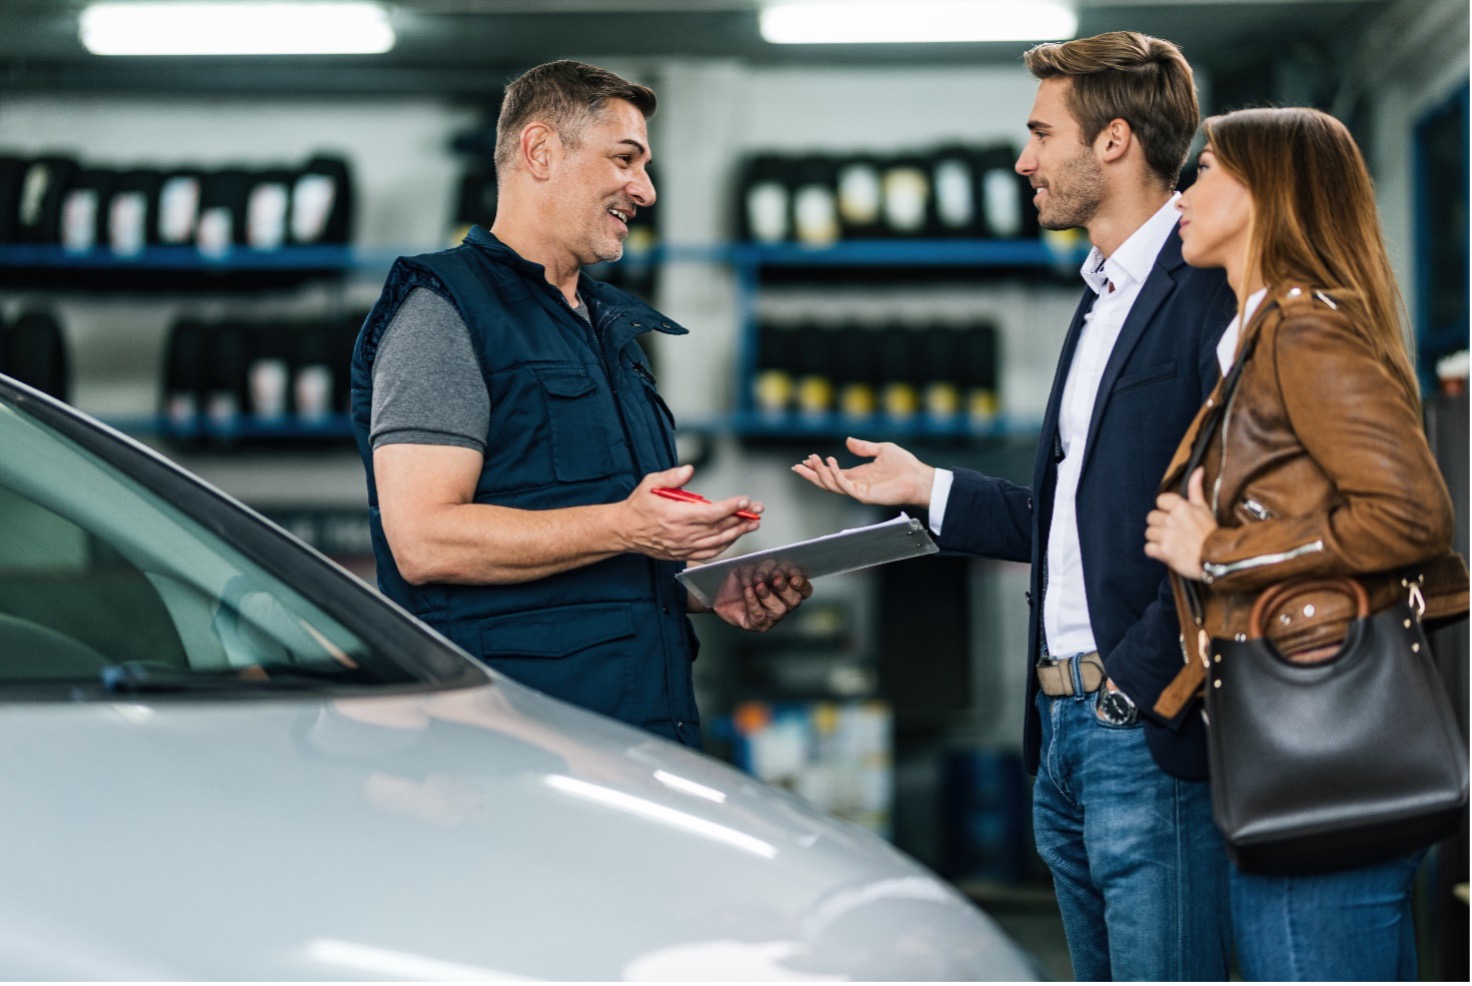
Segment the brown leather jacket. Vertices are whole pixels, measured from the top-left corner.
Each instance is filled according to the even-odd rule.
[[[1247,360],[1204,456],[1205,492],[1219,525],[1203,545],[1202,619],[1198,622],[1185,597],[1183,582],[1173,575],[1186,669],[1155,705],[1157,713],[1174,719],[1199,689],[1206,668],[1199,656],[1201,637],[1244,637],[1252,607],[1262,589],[1287,579],[1313,575],[1354,575],[1368,589],[1373,611],[1409,592],[1404,577],[1420,578],[1429,620],[1467,610],[1467,569],[1450,548],[1455,516],[1446,486],[1424,436],[1419,407],[1350,325],[1348,317],[1330,296],[1291,286],[1271,290],[1239,341],[1238,358]],[[1286,654],[1337,644],[1343,638],[1354,607],[1347,597],[1327,591],[1297,598],[1289,611],[1274,615],[1266,635]],[[1221,400],[1224,380],[1218,385],[1182,440],[1160,488],[1184,493],[1185,471],[1202,429]]]

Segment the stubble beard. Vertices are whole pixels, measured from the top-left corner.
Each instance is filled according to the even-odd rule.
[[[1039,212],[1039,226],[1049,230],[1063,230],[1086,227],[1098,212],[1106,196],[1106,186],[1102,168],[1085,146],[1076,157],[1067,162],[1053,179],[1049,181],[1043,210]]]
[[[594,259],[585,263],[592,264],[610,262],[614,262],[620,260],[623,254],[623,245],[621,241],[616,241],[613,246],[603,249],[593,249]]]
[[[602,230],[592,230],[588,236],[578,258],[580,265],[587,266],[621,260],[624,250],[623,240],[610,238]]]
[[[602,228],[602,219],[591,232],[589,239],[589,252],[594,259],[585,261],[585,265],[603,262],[615,262],[622,258],[624,251],[624,238],[615,235],[610,238],[608,233]],[[607,208],[617,207],[621,204],[616,202],[604,209],[603,216],[607,217]]]

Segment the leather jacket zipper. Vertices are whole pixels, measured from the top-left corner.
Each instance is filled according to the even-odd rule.
[[[1221,577],[1245,570],[1288,561],[1312,553],[1322,551],[1324,547],[1322,539],[1316,540],[1285,551],[1262,555],[1224,564],[1202,562],[1203,582],[1209,584]],[[1213,486],[1211,509],[1214,518],[1219,517],[1219,502],[1222,481],[1226,473],[1229,429],[1232,412],[1239,390],[1234,386],[1223,412],[1221,427],[1221,459]],[[1266,519],[1270,516],[1263,506],[1250,498],[1243,502],[1243,507],[1260,520]],[[1238,359],[1247,359],[1247,353],[1242,353]]]
[[[1216,579],[1236,572],[1291,560],[1304,555],[1321,551],[1325,548],[1322,539],[1319,539],[1286,551],[1262,555],[1230,563],[1222,564],[1203,562],[1203,581],[1210,584]]]
[[[1241,503],[1242,508],[1255,520],[1262,521],[1270,519],[1272,515],[1270,511],[1255,499],[1249,497],[1242,500]]]

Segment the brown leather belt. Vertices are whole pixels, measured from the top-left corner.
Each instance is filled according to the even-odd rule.
[[[1098,652],[1094,651],[1068,658],[1039,661],[1035,668],[1041,692],[1050,697],[1071,697],[1076,694],[1072,664],[1076,661],[1078,665],[1078,674],[1083,686],[1083,694],[1096,693],[1108,676]]]

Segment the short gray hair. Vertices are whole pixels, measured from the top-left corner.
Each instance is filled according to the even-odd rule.
[[[630,82],[607,70],[574,60],[559,60],[533,67],[507,86],[498,121],[494,160],[498,173],[508,169],[514,161],[522,129],[534,120],[543,122],[554,128],[566,144],[577,147],[586,124],[603,109],[610,100],[624,100],[635,106],[647,120],[654,115],[658,103],[653,90],[646,86]]]

